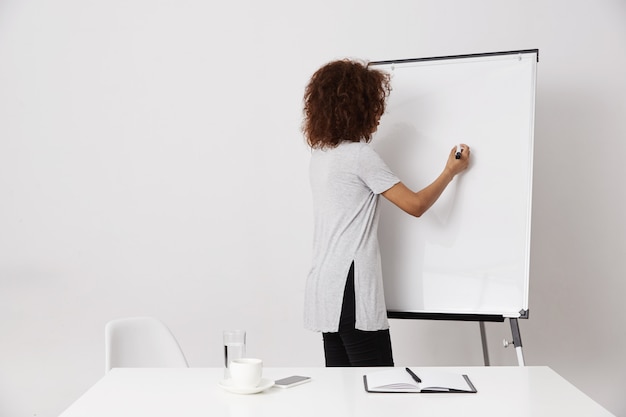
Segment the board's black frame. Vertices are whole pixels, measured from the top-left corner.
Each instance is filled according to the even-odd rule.
[[[539,62],[539,49],[527,49],[525,50],[516,50],[496,52],[492,52],[468,54],[454,55],[432,57],[414,58],[407,59],[387,60],[375,61],[369,62],[369,65],[385,65],[418,62],[458,59],[486,57],[491,56],[515,55],[535,53],[537,57],[537,62]]]
[[[387,312],[387,317],[393,319],[421,319],[447,321],[472,321],[495,322],[504,322],[507,317],[497,314],[474,314],[452,313],[440,313],[418,312],[413,312],[389,310]],[[529,318],[529,310],[520,310],[519,316],[510,318],[518,318],[525,319]]]

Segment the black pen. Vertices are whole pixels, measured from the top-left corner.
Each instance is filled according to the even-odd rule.
[[[421,383],[422,381],[414,372],[407,367],[406,370],[409,374],[417,383]]]

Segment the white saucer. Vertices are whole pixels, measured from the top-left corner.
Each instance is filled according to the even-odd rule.
[[[240,394],[254,394],[259,393],[266,390],[270,388],[275,384],[273,380],[263,378],[258,386],[250,388],[245,388],[239,387],[232,385],[232,381],[230,379],[226,379],[219,382],[218,385],[222,388],[230,392]]]

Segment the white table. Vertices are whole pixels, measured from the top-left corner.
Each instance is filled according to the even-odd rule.
[[[113,369],[66,410],[60,417],[161,417],[212,416],[257,417],[329,417],[336,416],[349,417],[420,416],[543,417],[565,416],[599,417],[614,416],[548,367],[447,367],[438,369],[467,374],[479,392],[475,394],[386,394],[364,392],[362,374],[384,368],[265,368],[264,378],[276,379],[295,374],[311,376],[312,382],[286,389],[272,388],[259,394],[243,395],[229,393],[217,385],[224,375],[221,368],[153,369]],[[411,367],[419,373],[420,367]]]

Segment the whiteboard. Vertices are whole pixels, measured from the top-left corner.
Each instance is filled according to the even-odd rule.
[[[422,314],[509,318],[526,317],[528,313],[533,145],[537,50],[528,50],[369,63],[374,67],[390,73],[392,89],[387,108],[371,145],[408,187],[416,191],[431,183],[443,170],[449,151],[458,143],[467,143],[471,149],[471,163],[469,169],[456,177],[432,208],[418,219],[408,215],[383,198],[381,204],[379,235],[387,309],[390,317],[418,317]]]

